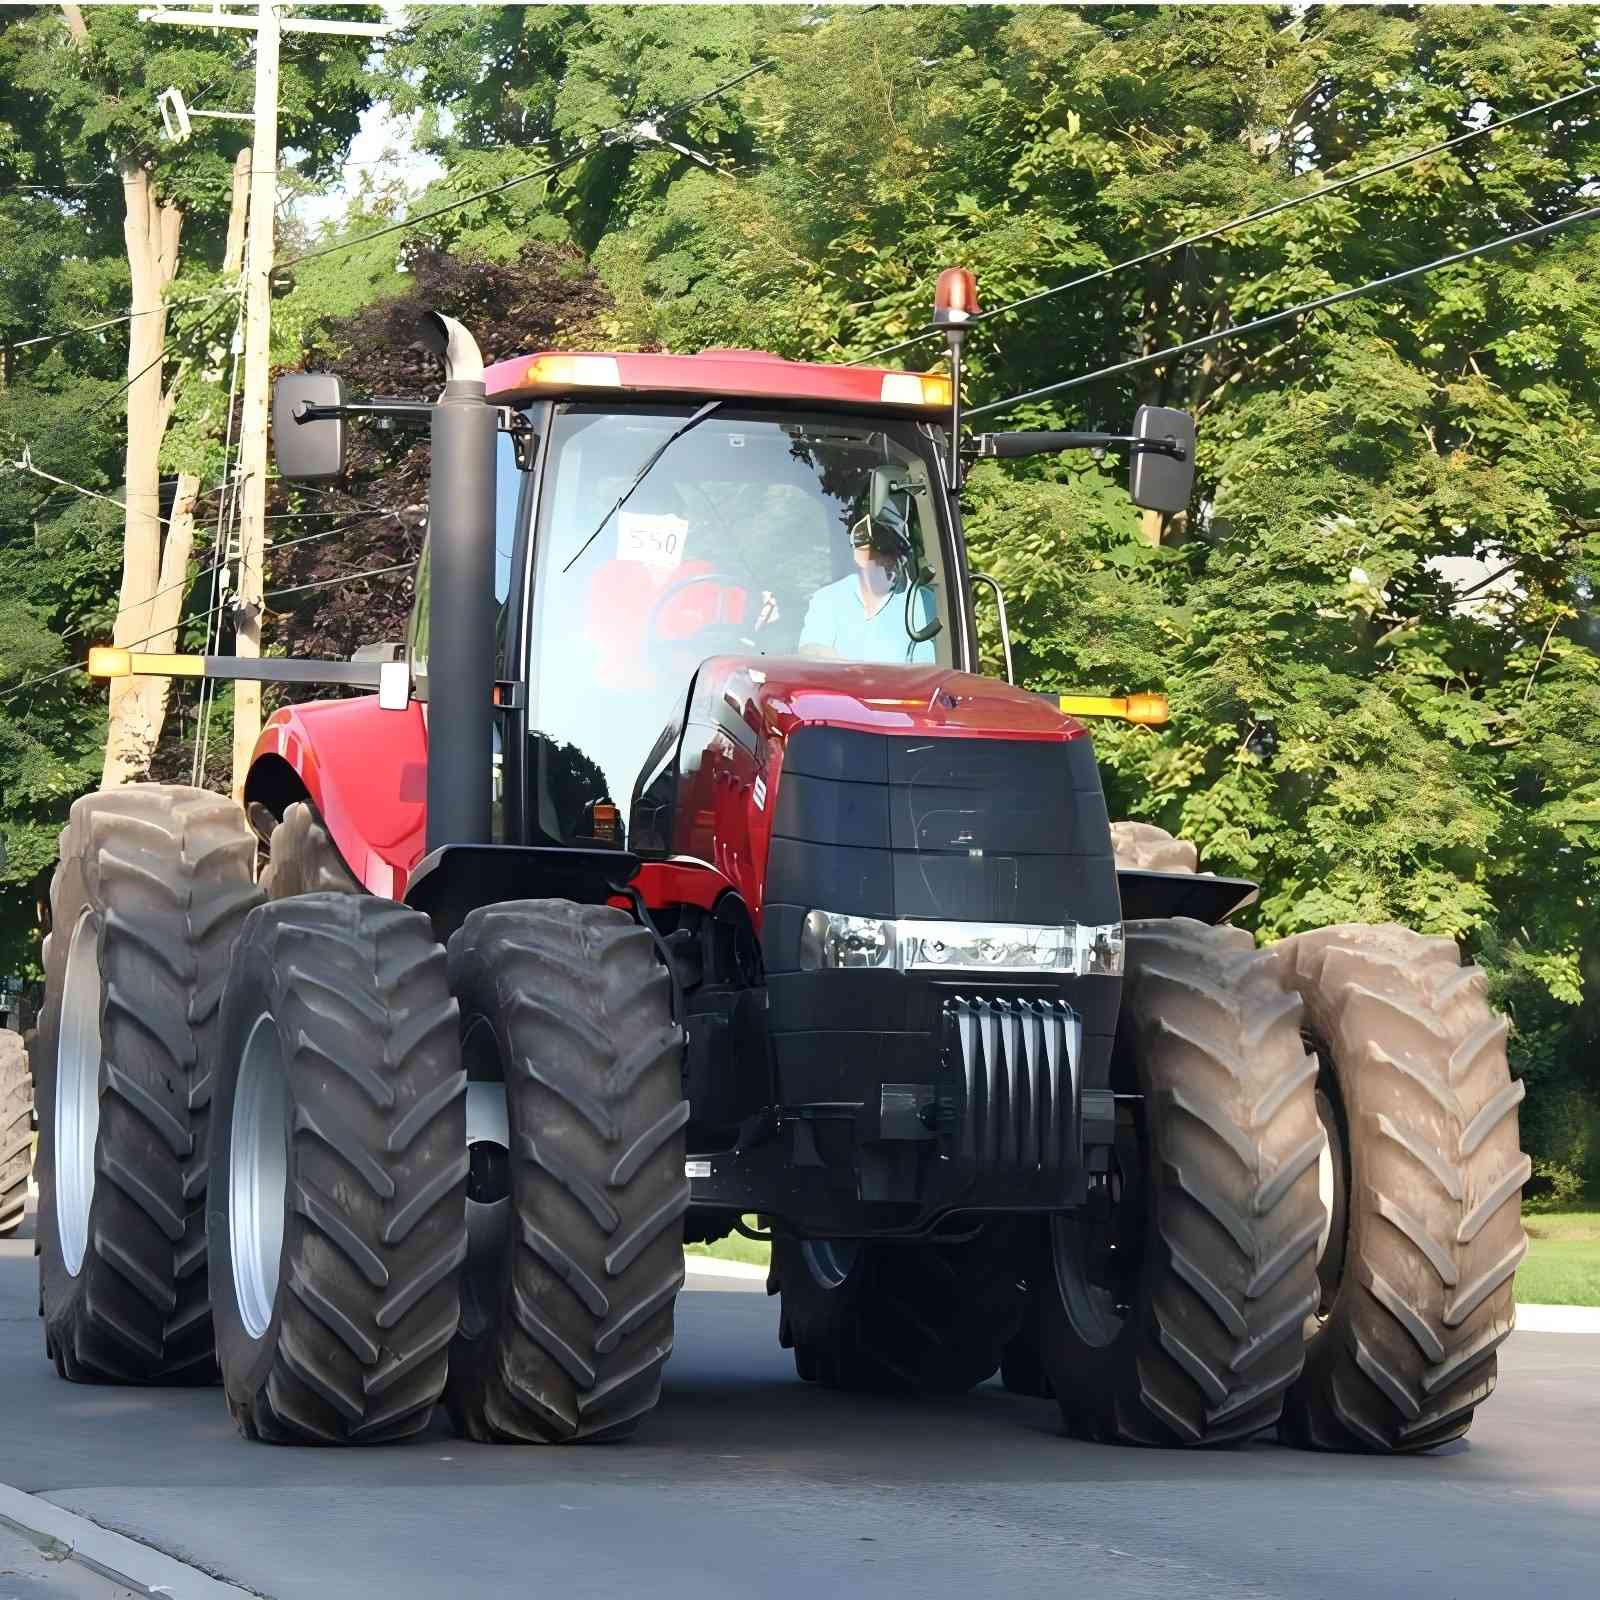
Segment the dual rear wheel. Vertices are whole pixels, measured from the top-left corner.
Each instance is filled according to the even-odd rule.
[[[460,1433],[478,1440],[549,1442],[614,1437],[630,1431],[657,1401],[682,1274],[682,1218],[686,1207],[679,1032],[670,1017],[666,979],[647,933],[620,911],[556,901],[512,902],[475,911],[442,950],[422,914],[366,895],[313,892],[271,902],[249,918],[240,940],[223,1016],[218,1161],[209,1221],[219,1360],[231,1410],[248,1436],[283,1442],[379,1442],[420,1431],[442,1400]],[[502,1108],[469,1131],[468,1106],[475,1086]]]
[[[1066,1432],[1087,1439],[1170,1446],[1216,1445],[1278,1427],[1281,1438],[1307,1448],[1399,1453],[1427,1449],[1461,1436],[1494,1386],[1496,1350],[1512,1328],[1512,1275],[1526,1248],[1516,1203],[1530,1166],[1517,1145],[1515,1110],[1523,1092],[1505,1065],[1505,1023],[1487,1006],[1483,973],[1461,963],[1455,944],[1393,927],[1331,927],[1258,952],[1248,933],[1178,920],[1129,925],[1123,1017],[1114,1064],[1124,1101],[1111,1171],[1084,1212],[1013,1232],[1005,1255],[969,1246],[854,1249],[779,1243],[772,1272],[801,1375],[840,1387],[941,1391],[974,1386],[999,1368],[1008,1390],[1056,1400]],[[1026,1279],[1026,1312],[988,1298],[997,1279]],[[974,1358],[931,1364],[928,1351]]]

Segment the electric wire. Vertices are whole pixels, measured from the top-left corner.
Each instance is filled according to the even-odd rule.
[[[1543,237],[1567,226],[1600,218],[1600,205],[1573,212],[1549,222],[1373,280],[1335,292],[1132,359],[966,410],[965,416],[972,417],[1006,410],[1020,404],[1153,364],[1157,364],[1222,341],[1413,279],[1429,272],[1466,261],[1498,249]]]
[[[1212,239],[1249,224],[1329,196],[1502,129],[1533,116],[1564,106],[1600,91],[1600,84],[1594,84],[1330,183],[1308,193],[1283,200],[1128,259],[976,314],[965,326],[974,326]],[[854,359],[847,365],[860,365],[891,355],[920,343],[943,336],[944,329],[926,329],[899,342]]]
[[[776,65],[776,58],[767,58],[733,76],[701,95],[680,103],[656,115],[637,116],[602,130],[582,141],[568,154],[546,165],[448,203],[347,240],[339,241],[299,254],[280,263],[283,269],[405,230],[542,177],[548,177],[574,164],[645,120],[660,126],[725,93],[751,77]]]

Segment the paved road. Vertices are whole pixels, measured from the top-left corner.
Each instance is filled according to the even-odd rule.
[[[1300,1454],[1266,1443],[1208,1455],[1102,1449],[1059,1438],[1050,1407],[988,1387],[958,1402],[896,1403],[829,1394],[799,1383],[776,1341],[774,1305],[754,1285],[702,1279],[681,1301],[678,1344],[663,1405],[643,1435],[621,1446],[521,1451],[462,1444],[441,1427],[408,1445],[361,1452],[270,1449],[239,1440],[216,1390],[164,1392],[63,1386],[43,1360],[29,1242],[0,1243],[0,1477],[276,1600],[504,1600],[511,1595],[702,1600],[858,1596],[1062,1597],[1081,1586],[1100,1600],[1259,1600],[1263,1597],[1552,1600],[1600,1594],[1600,1337],[1517,1333],[1504,1351],[1501,1388],[1467,1440],[1426,1458],[1382,1461]]]

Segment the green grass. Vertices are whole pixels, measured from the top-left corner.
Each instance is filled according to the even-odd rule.
[[[769,1264],[770,1246],[767,1242],[752,1240],[736,1232],[711,1244],[693,1244],[685,1246],[685,1253],[759,1265],[764,1267]],[[751,1215],[742,1219],[747,1226],[755,1227],[756,1219]]]
[[[1529,1252],[1516,1276],[1516,1298],[1529,1303],[1600,1306],[1600,1211],[1565,1211],[1545,1213],[1524,1213],[1523,1220],[1530,1242]]]
[[[1524,1214],[1523,1222],[1530,1239],[1530,1251],[1516,1277],[1516,1298],[1529,1303],[1600,1306],[1600,1210]],[[687,1245],[686,1253],[767,1266],[770,1246],[735,1233],[714,1243]],[[745,1217],[746,1225],[755,1226],[754,1217]]]

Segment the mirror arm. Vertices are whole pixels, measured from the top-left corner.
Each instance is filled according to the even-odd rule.
[[[1031,433],[982,434],[971,436],[963,447],[963,455],[969,459],[1018,459],[1032,455],[1080,449],[1103,452],[1113,447],[1126,446],[1129,450],[1163,454],[1181,461],[1187,459],[1188,453],[1183,443],[1171,436],[1147,437],[1080,432],[1041,432]]]
[[[351,402],[338,405],[318,405],[305,401],[297,402],[291,409],[291,417],[297,424],[351,417],[384,417],[425,421],[431,416],[433,407],[426,402],[376,400],[371,402]]]

